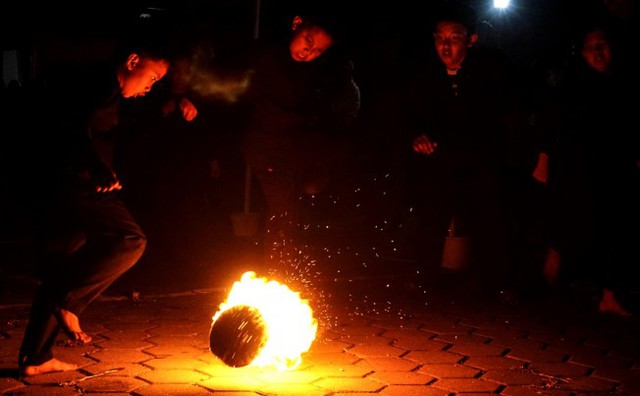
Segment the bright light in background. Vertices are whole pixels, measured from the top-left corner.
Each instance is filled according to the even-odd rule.
[[[510,4],[510,0],[494,0],[493,3],[494,8],[502,9],[506,9],[509,5]]]

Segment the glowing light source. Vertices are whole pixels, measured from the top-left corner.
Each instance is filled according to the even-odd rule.
[[[312,311],[306,300],[301,299],[298,293],[291,291],[288,287],[273,280],[269,281],[265,278],[257,278],[254,272],[249,271],[243,274],[240,281],[235,282],[225,302],[221,303],[218,311],[213,317],[210,335],[210,346],[213,353],[229,366],[238,367],[249,365],[265,367],[271,365],[280,370],[292,370],[301,363],[301,354],[308,350],[316,336],[317,322],[313,317]]]
[[[494,0],[493,3],[494,8],[503,9],[509,8],[508,7],[510,3],[510,0]]]

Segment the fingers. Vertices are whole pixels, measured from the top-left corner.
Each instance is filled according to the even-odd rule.
[[[413,145],[413,150],[417,153],[429,155],[433,153],[438,146],[437,142],[432,141],[425,135],[421,135],[414,140]]]
[[[105,193],[123,189],[121,184],[120,184],[119,180],[117,180],[112,183],[106,186],[97,186],[96,188],[96,192],[101,193]]]
[[[198,112],[197,108],[195,106],[191,101],[186,98],[183,98],[180,103],[180,107],[182,111],[183,116],[186,121],[191,121],[197,116]]]

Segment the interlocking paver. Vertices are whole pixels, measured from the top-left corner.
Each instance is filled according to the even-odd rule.
[[[140,387],[132,393],[137,396],[164,396],[168,395],[175,396],[188,396],[211,395],[211,391],[196,385],[174,384],[151,384]]]
[[[76,386],[86,393],[105,392],[130,392],[146,384],[146,383],[136,378],[121,376],[103,376],[95,378],[90,378],[83,382],[79,382]]]
[[[314,382],[314,385],[332,392],[376,392],[384,388],[384,385],[376,381],[371,380],[367,378],[336,378],[333,377],[329,378],[324,378]]]
[[[479,370],[468,366],[457,364],[429,364],[421,367],[417,372],[422,373],[438,378],[471,378],[476,377],[482,372]]]
[[[210,376],[204,374],[193,370],[183,369],[164,369],[160,370],[153,370],[142,373],[137,377],[150,383],[162,383],[185,384],[196,384],[210,378]]]
[[[406,385],[391,385],[378,393],[379,395],[386,396],[445,396],[450,395],[448,391],[438,389],[431,387],[426,386]]]
[[[453,392],[497,392],[501,387],[498,383],[473,378],[444,378],[436,381],[431,386]]]
[[[78,393],[136,395],[193,395],[221,392],[227,396],[301,395],[322,396],[365,394],[407,396],[498,393],[502,396],[551,395],[565,396],[640,395],[640,365],[639,360],[640,324],[632,318],[623,323],[583,311],[549,311],[523,307],[521,312],[502,306],[478,306],[472,302],[440,304],[432,294],[428,306],[419,301],[400,301],[402,314],[379,313],[378,307],[367,313],[351,314],[347,306],[340,307],[333,324],[321,328],[309,351],[302,354],[302,363],[296,370],[280,372],[268,367],[228,367],[208,350],[210,322],[219,294],[186,293],[173,296],[134,301],[129,298],[94,302],[83,319],[95,342],[81,346],[55,345],[56,357],[81,365],[81,370],[24,378],[17,377],[17,356],[28,313],[24,306],[0,309],[0,318],[9,318],[0,322],[0,391],[28,395],[70,395]]]
[[[369,374],[367,378],[378,381],[387,385],[426,385],[433,381],[434,377],[420,372],[408,371],[381,371]]]
[[[412,351],[406,355],[402,356],[406,359],[410,360],[415,361],[422,364],[454,364],[460,362],[464,357],[458,354],[453,353],[446,351],[441,351]]]
[[[371,357],[370,358],[364,359],[354,364],[362,368],[368,369],[374,372],[397,371],[411,371],[418,368],[419,364],[414,361],[398,358]]]

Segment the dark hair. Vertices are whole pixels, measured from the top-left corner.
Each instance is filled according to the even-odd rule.
[[[160,23],[153,21],[146,21],[140,18],[129,23],[126,33],[117,37],[117,46],[115,54],[115,62],[124,61],[132,53],[137,53],[142,56],[157,60],[163,59],[169,61],[173,58],[171,49],[169,45],[167,28],[165,24]]]
[[[433,21],[432,26],[434,29],[437,24],[444,21],[456,22],[462,24],[467,30],[469,34],[476,33],[477,23],[477,13],[471,6],[458,0],[447,0],[436,6],[432,20]]]

